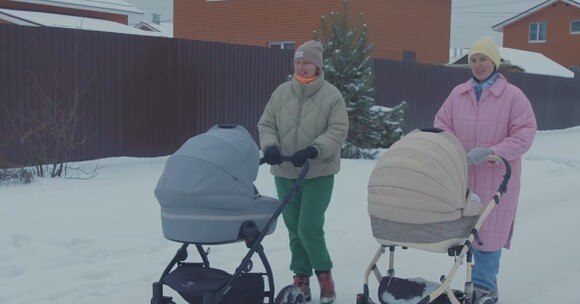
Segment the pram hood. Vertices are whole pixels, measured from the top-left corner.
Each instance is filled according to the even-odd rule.
[[[405,136],[390,147],[377,163],[371,175],[368,186],[368,210],[370,215],[380,219],[412,224],[424,224],[451,221],[456,220],[464,216],[475,216],[481,213],[481,204],[476,204],[468,200],[467,177],[467,160],[465,152],[461,144],[453,134],[439,130],[431,130],[427,131],[415,130]]]
[[[165,168],[155,190],[155,195],[161,206],[166,207],[236,209],[246,208],[253,203],[257,195],[253,183],[257,177],[260,156],[259,149],[248,131],[240,126],[219,125],[213,127],[206,132],[191,138],[185,143],[167,160]]]

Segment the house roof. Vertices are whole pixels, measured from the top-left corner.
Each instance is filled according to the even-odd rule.
[[[139,35],[156,36],[162,36],[161,33],[144,31],[139,29],[116,22],[106,20],[57,14],[38,12],[23,11],[6,9],[0,9],[0,19],[3,19],[15,24],[29,26],[38,26],[66,28],[119,33]]]
[[[143,12],[134,6],[122,0],[13,0],[11,1],[54,6],[95,11],[114,13],[118,14],[122,13],[126,15],[131,14],[138,14],[142,16]]]
[[[580,1],[568,0],[547,0],[549,1],[544,1],[529,9],[517,15],[503,21],[493,26],[492,25],[492,29],[499,32],[503,32],[503,28],[517,21],[535,13],[538,11],[543,9],[556,2],[561,1],[580,8]]]
[[[162,34],[167,37],[173,37],[173,22],[162,22],[158,24],[153,22],[148,22],[142,21],[135,25],[135,27],[143,30],[150,31],[158,32]]]
[[[508,62],[513,66],[523,70],[524,73],[571,78],[574,78],[574,72],[564,67],[540,53],[533,52],[516,49],[501,47],[497,47],[500,51],[500,55],[502,62]],[[468,63],[467,59],[468,53],[451,62],[450,65],[467,65]]]

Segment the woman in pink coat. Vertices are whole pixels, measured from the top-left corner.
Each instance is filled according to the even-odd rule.
[[[468,155],[469,167],[468,172],[469,188],[481,197],[482,202],[489,203],[501,180],[504,170],[499,164],[482,163],[488,154],[495,154],[508,160],[512,168],[512,174],[508,184],[508,190],[483,224],[479,232],[479,238],[483,244],[474,243],[472,249],[475,265],[473,271],[474,295],[474,303],[491,303],[497,301],[497,277],[502,247],[509,249],[514,227],[520,189],[521,157],[531,147],[537,127],[535,117],[530,102],[520,89],[508,83],[505,77],[496,71],[500,61],[499,51],[491,37],[483,37],[476,42],[470,50],[468,58],[473,78],[466,82],[455,87],[434,118],[434,126],[453,133],[461,142]]]

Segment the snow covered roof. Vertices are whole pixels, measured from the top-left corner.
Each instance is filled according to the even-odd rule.
[[[499,32],[503,32],[503,28],[519,20],[537,12],[538,11],[543,9],[556,2],[561,1],[574,6],[580,9],[580,2],[572,0],[549,0],[540,3],[533,7],[515,16],[505,20],[493,26],[492,25],[492,29]]]
[[[162,22],[158,23],[141,21],[141,22],[136,25],[135,26],[135,27],[145,31],[151,31],[158,32],[164,35],[161,36],[169,37],[173,37],[173,22]]]
[[[3,19],[15,24],[29,26],[38,26],[53,27],[88,30],[128,34],[154,36],[163,36],[158,32],[151,32],[145,31],[119,23],[105,20],[56,14],[48,13],[0,9],[0,19]]]
[[[14,0],[12,1],[54,6],[95,11],[114,13],[124,13],[125,15],[132,14],[138,14],[142,16],[143,12],[134,6],[122,0]]]
[[[574,72],[564,67],[540,53],[509,48],[502,47],[498,47],[500,51],[500,55],[502,62],[509,62],[511,65],[520,69],[525,73],[572,78],[574,78]],[[468,53],[451,62],[450,65],[468,65],[468,60],[467,62]]]

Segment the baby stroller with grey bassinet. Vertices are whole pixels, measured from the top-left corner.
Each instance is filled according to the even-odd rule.
[[[304,166],[292,190],[282,200],[260,195],[253,183],[257,176],[258,168],[261,163],[259,149],[246,129],[233,125],[217,125],[204,133],[190,139],[167,160],[164,170],[155,190],[155,195],[160,205],[163,234],[168,239],[183,244],[165,269],[159,281],[153,284],[152,304],[174,303],[172,297],[163,295],[163,284],[172,288],[188,303],[201,304],[219,303],[236,304],[286,303],[291,304],[303,303],[303,296],[299,289],[292,285],[285,287],[275,299],[273,274],[261,243],[266,235],[273,233],[278,216],[300,186],[309,168],[308,163]],[[202,246],[234,243],[244,241],[249,250],[233,274],[217,268],[211,268],[208,256],[209,251]],[[197,262],[186,262],[188,245],[194,245],[201,259]],[[251,272],[253,268],[252,258],[256,252],[264,267],[264,272]]]
[[[367,304],[374,303],[369,296],[369,277],[372,273],[378,281],[378,298],[381,304],[416,303],[422,304],[435,303],[472,304],[473,285],[471,279],[472,256],[470,250],[471,243],[475,240],[479,242],[477,234],[480,227],[506,190],[511,171],[509,163],[503,158],[493,155],[488,156],[486,160],[505,167],[505,175],[495,195],[485,209],[476,195],[472,194],[467,187],[467,159],[462,145],[451,133],[436,129],[414,130],[391,146],[377,163],[371,175],[368,186],[368,207],[373,235],[380,245],[364,274],[363,292],[357,295],[357,304]],[[394,261],[396,247],[419,249],[439,253],[446,253],[455,260],[448,275],[442,275],[438,283],[421,278],[400,278],[395,276]],[[466,260],[466,279],[463,290],[453,290],[450,284],[459,267]],[[385,277],[377,267],[377,263],[388,248],[389,254],[388,267]]]

